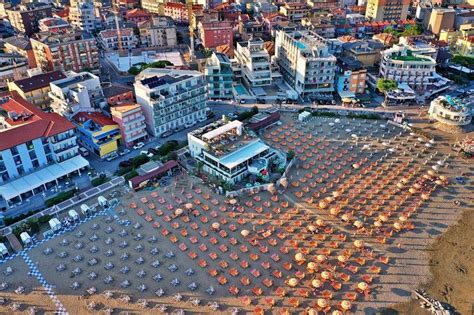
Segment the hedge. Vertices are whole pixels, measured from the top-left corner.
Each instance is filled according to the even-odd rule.
[[[108,179],[106,175],[102,174],[99,177],[92,180],[91,183],[93,187],[96,187],[107,182]]]
[[[5,217],[4,220],[5,225],[8,226],[20,221],[31,216],[39,211],[40,210],[33,210],[26,213],[25,213],[15,217]]]
[[[139,155],[133,158],[132,161],[132,166],[133,168],[137,168],[142,165],[150,161],[150,158],[147,156],[143,154],[139,154]]]
[[[131,167],[127,167],[119,168],[119,169],[116,173],[117,176],[122,176],[132,171],[133,169],[133,167],[129,166]]]
[[[48,222],[54,217],[51,215],[43,215],[45,216],[40,216],[42,217],[38,218],[38,222],[41,224],[43,224]]]
[[[128,173],[124,175],[124,179],[127,181],[134,177],[138,176],[139,174],[138,175],[137,171],[133,170]]]
[[[76,190],[77,189],[73,189],[71,190],[59,193],[58,195],[52,198],[46,200],[45,203],[46,207],[48,207],[48,208],[60,203],[73,197],[74,197]]]
[[[252,117],[259,112],[258,108],[259,107],[255,106],[250,109],[250,110],[242,112],[238,114],[237,120],[242,121],[246,120]]]

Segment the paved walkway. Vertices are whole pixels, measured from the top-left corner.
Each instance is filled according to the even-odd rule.
[[[31,218],[37,218],[41,217],[45,215],[54,215],[58,213],[62,212],[90,198],[101,194],[110,189],[116,186],[120,185],[124,183],[124,177],[115,177],[109,181],[99,186],[90,189],[84,192],[80,193],[78,197],[74,197],[63,202],[57,205],[37,213],[25,219],[14,224],[4,228],[0,230],[0,235],[7,235],[11,233],[13,228],[18,225],[22,222]]]

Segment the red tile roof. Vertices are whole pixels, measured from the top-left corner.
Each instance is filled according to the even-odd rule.
[[[91,120],[98,125],[103,126],[112,125],[116,125],[116,124],[112,119],[105,116],[102,113],[98,112],[80,112],[76,114],[75,114],[71,119],[79,124],[82,124],[87,121]]]
[[[133,178],[130,179],[129,182],[133,188],[138,188],[140,184],[146,181],[156,179],[154,178],[159,178],[163,176],[170,170],[174,168],[178,167],[178,163],[174,160],[171,160],[167,162],[162,166],[152,171],[141,176],[137,176]]]
[[[142,9],[135,9],[128,11],[126,14],[126,18],[139,17],[149,17],[152,15],[146,11]]]
[[[0,131],[0,151],[5,150],[32,140],[42,138],[47,138],[67,131],[75,128],[75,126],[65,118],[55,113],[45,113],[35,107],[23,98],[15,91],[0,93],[0,99],[6,100],[0,104],[0,108],[6,112],[14,112],[22,117],[16,120],[7,117],[5,121],[10,127],[5,130]]]

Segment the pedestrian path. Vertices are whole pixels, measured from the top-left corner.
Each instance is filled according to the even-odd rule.
[[[53,290],[53,285],[49,284],[44,277],[35,264],[24,250],[20,253],[22,257],[28,266],[30,270],[29,275],[35,276],[46,291],[49,296],[55,305],[56,307],[56,314],[63,315],[67,315],[68,313],[66,309],[56,295]]]

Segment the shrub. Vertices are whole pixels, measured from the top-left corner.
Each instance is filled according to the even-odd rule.
[[[242,121],[246,120],[252,117],[259,112],[258,108],[256,105],[249,110],[242,112],[238,114],[237,120]]]
[[[120,168],[116,173],[117,176],[121,176],[127,173],[128,173],[134,169],[131,166],[129,167]]]
[[[132,178],[133,178],[139,175],[137,172],[138,171],[133,170],[128,173],[124,175],[124,179],[128,181],[129,180]]]
[[[43,224],[48,222],[54,217],[51,215],[43,215],[45,216],[40,216],[42,217],[38,218],[38,223]]]
[[[20,221],[31,216],[40,210],[33,210],[15,217],[5,217],[4,220],[5,225],[8,226]]]
[[[132,167],[135,168],[136,168],[150,161],[150,158],[147,156],[143,154],[139,154],[139,155],[133,158],[132,161]]]
[[[106,175],[102,174],[97,178],[95,178],[95,179],[91,181],[92,186],[95,187],[96,187],[105,183],[108,179]]]
[[[165,156],[172,151],[176,150],[178,147],[178,142],[175,140],[170,140],[172,141],[168,141],[159,147],[158,152],[159,155],[161,156]]]
[[[74,197],[76,190],[77,189],[73,189],[71,190],[59,193],[58,195],[45,201],[45,205],[48,207],[51,207],[62,202],[71,198]]]

